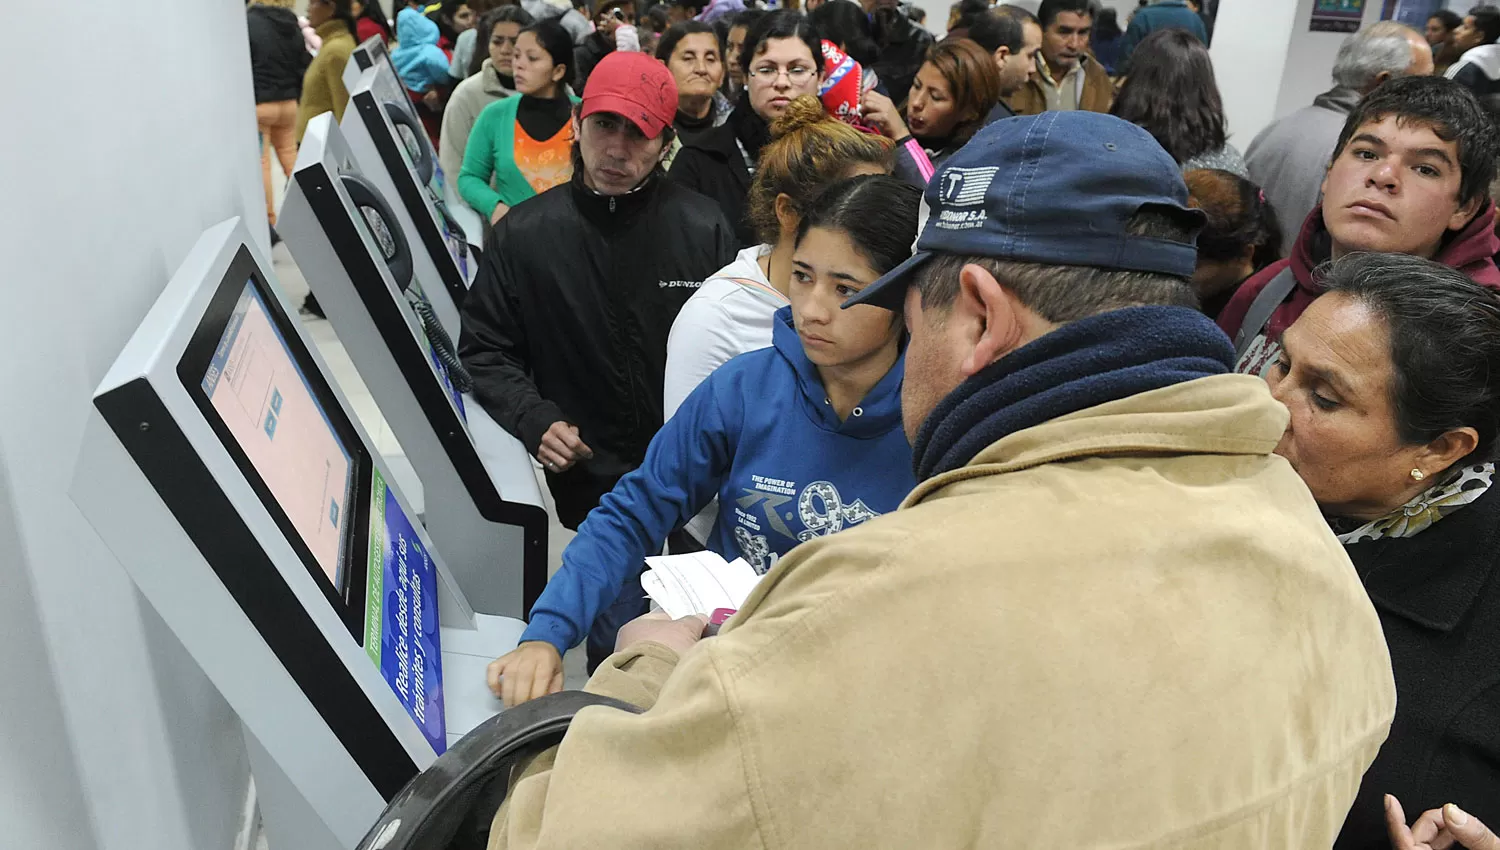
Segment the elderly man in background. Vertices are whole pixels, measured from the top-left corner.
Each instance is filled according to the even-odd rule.
[[[1394,21],[1381,21],[1349,37],[1341,46],[1333,70],[1334,88],[1318,96],[1311,105],[1270,124],[1252,142],[1244,155],[1251,180],[1263,187],[1266,197],[1276,211],[1282,230],[1282,246],[1290,252],[1304,220],[1319,201],[1320,188],[1341,130],[1352,108],[1364,96],[1391,78],[1412,75],[1429,75],[1434,71],[1432,52],[1422,33]]]

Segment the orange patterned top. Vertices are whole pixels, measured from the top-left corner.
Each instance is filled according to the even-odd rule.
[[[571,179],[573,171],[571,149],[574,138],[571,121],[567,122],[552,138],[540,141],[531,138],[517,121],[514,128],[513,161],[534,191],[540,194]]]

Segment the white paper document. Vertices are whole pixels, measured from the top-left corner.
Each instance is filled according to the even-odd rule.
[[[646,562],[649,568],[642,576],[642,585],[648,596],[673,619],[698,614],[709,616],[718,608],[738,609],[762,577],[742,558],[726,564],[722,557],[709,551],[677,555],[647,557]]]

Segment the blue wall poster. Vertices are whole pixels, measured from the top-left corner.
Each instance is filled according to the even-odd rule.
[[[436,574],[432,560],[377,468],[373,473],[365,630],[365,650],[437,754],[444,753],[446,746]]]
[[[1367,0],[1314,0],[1311,15],[1309,30],[1314,31],[1353,33],[1359,30]]]

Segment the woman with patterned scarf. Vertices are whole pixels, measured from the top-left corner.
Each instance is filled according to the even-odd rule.
[[[1325,277],[1327,289],[1284,334],[1282,359],[1266,375],[1274,396],[1292,413],[1278,451],[1304,479],[1352,561],[1379,614],[1390,651],[1397,693],[1396,716],[1387,741],[1368,771],[1335,849],[1391,847],[1387,830],[1408,830],[1405,812],[1424,813],[1396,846],[1449,846],[1434,838],[1477,819],[1500,826],[1500,587],[1500,493],[1493,492],[1495,442],[1500,426],[1500,296],[1449,267],[1407,255],[1353,254],[1334,264]],[[1473,816],[1441,807],[1452,802]]]

